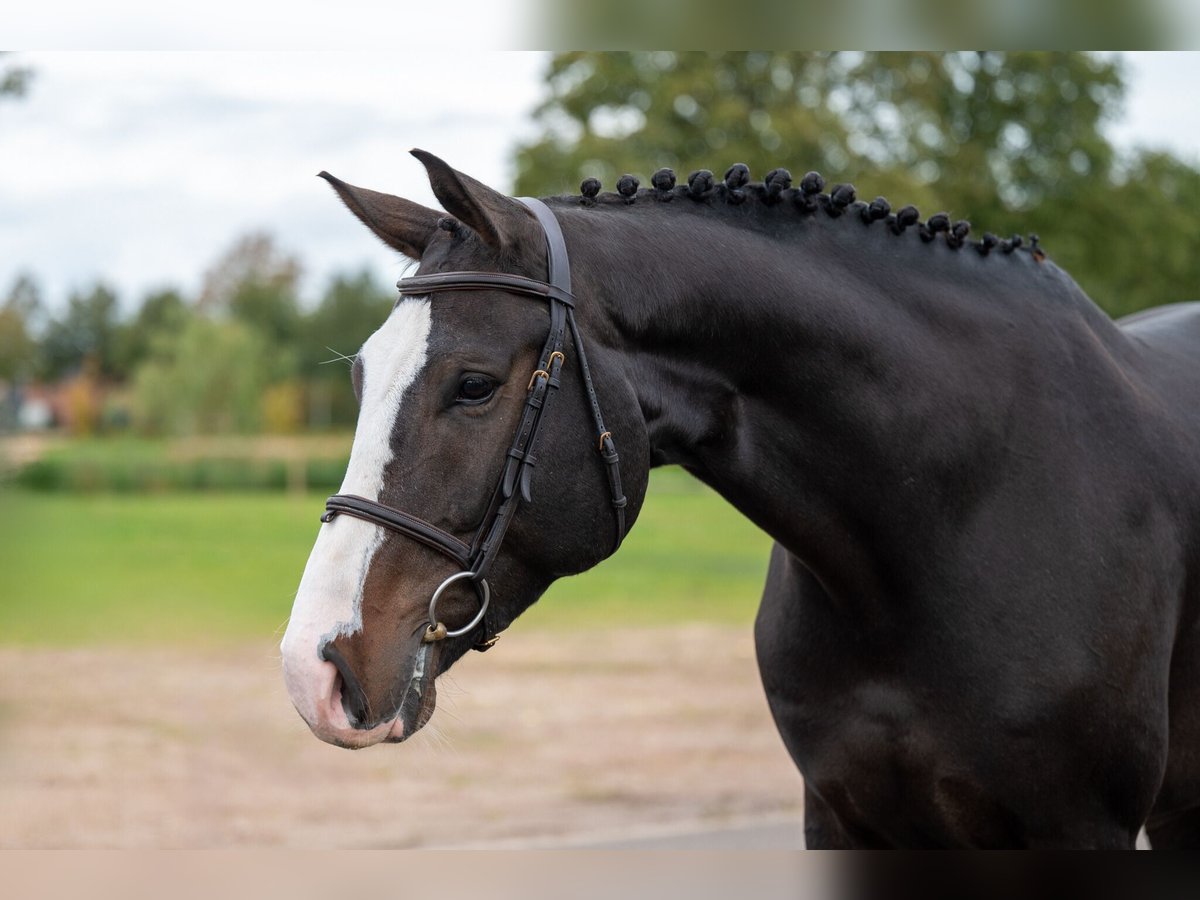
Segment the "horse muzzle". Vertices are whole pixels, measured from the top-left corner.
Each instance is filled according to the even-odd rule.
[[[434,684],[434,644],[427,642],[418,643],[406,674],[391,695],[399,698],[397,705],[373,712],[359,680],[337,647],[329,641],[316,653],[296,655],[285,645],[283,656],[284,677],[290,697],[297,711],[316,736],[325,742],[349,749],[359,749],[385,741],[395,743],[405,740],[415,734],[432,716],[436,700]]]

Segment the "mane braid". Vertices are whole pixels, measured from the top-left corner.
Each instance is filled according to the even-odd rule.
[[[726,170],[720,182],[709,169],[700,169],[689,174],[685,184],[677,184],[676,173],[668,167],[657,170],[650,179],[651,188],[641,188],[639,179],[631,174],[622,175],[617,181],[615,193],[602,193],[602,183],[594,177],[587,177],[581,183],[579,196],[557,198],[586,207],[602,204],[634,205],[638,200],[649,199],[665,202],[680,198],[711,205],[721,202],[736,207],[754,198],[766,208],[780,206],[808,216],[821,210],[834,219],[850,213],[867,227],[881,221],[891,234],[899,236],[914,225],[922,242],[933,243],[941,234],[947,246],[956,250],[969,245],[985,258],[997,247],[1004,256],[1026,246],[1026,239],[1017,233],[1004,240],[986,231],[979,240],[968,241],[972,225],[965,219],[952,221],[946,212],[938,212],[922,222],[916,206],[908,205],[893,213],[890,203],[880,195],[868,203],[857,199],[854,185],[847,183],[834,184],[825,194],[825,179],[815,171],[807,172],[795,188],[791,173],[785,168],[772,169],[761,182],[752,182],[748,165],[736,163]],[[1029,234],[1027,250],[1036,262],[1047,259],[1037,234]],[[453,231],[451,225],[439,222],[439,226]]]

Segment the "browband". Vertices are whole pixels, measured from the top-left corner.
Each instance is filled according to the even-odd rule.
[[[396,285],[404,295],[419,295],[447,290],[478,290],[499,289],[509,293],[556,301],[574,307],[574,298],[567,289],[526,277],[512,274],[469,271],[457,271],[405,277],[399,280]]]

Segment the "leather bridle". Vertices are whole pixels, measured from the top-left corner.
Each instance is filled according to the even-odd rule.
[[[484,634],[473,649],[487,650],[499,637],[486,620],[491,593],[486,577],[521,502],[531,502],[531,481],[539,432],[550,398],[560,385],[560,374],[566,359],[564,345],[569,328],[596,429],[597,448],[605,466],[616,520],[615,550],[624,539],[626,499],[622,491],[618,456],[611,432],[606,430],[574,312],[568,255],[559,222],[545,204],[534,198],[517,198],[532,211],[546,235],[550,279],[543,281],[512,274],[466,271],[421,275],[399,279],[397,285],[403,295],[421,296],[441,291],[496,290],[549,302],[550,330],[528,385],[524,408],[486,513],[469,544],[418,517],[370,499],[350,494],[329,496],[322,522],[328,522],[341,513],[382,526],[439,552],[453,560],[462,570],[444,580],[434,591],[429,604],[429,624],[422,640],[431,642],[470,633],[483,622]],[[437,618],[437,602],[449,585],[464,579],[471,581],[481,604],[476,616],[465,626],[451,631]]]

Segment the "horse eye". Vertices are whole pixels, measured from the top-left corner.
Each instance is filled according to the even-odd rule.
[[[495,385],[492,379],[480,374],[467,374],[461,379],[456,400],[461,403],[472,404],[480,404],[490,399],[494,391]]]

